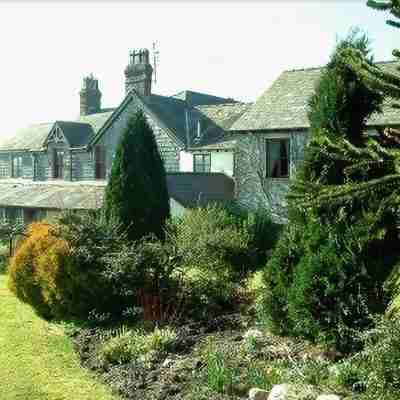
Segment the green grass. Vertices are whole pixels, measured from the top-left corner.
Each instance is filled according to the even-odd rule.
[[[74,352],[71,341],[59,326],[45,321],[37,316],[30,307],[17,300],[6,288],[6,275],[0,275],[0,398],[4,400],[24,399],[35,400],[71,400],[114,400],[118,399],[108,388],[97,380],[92,374],[80,367],[78,357]]]

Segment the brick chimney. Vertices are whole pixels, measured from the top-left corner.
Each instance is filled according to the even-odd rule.
[[[151,92],[152,75],[153,69],[149,61],[149,50],[145,49],[142,49],[138,51],[133,50],[130,54],[130,58],[129,63],[124,72],[125,74],[125,89],[127,94],[134,89],[138,93],[143,96],[149,96]]]
[[[91,75],[84,78],[82,88],[80,92],[80,115],[82,116],[91,114],[96,113],[101,111],[101,93],[98,86],[98,80]]]

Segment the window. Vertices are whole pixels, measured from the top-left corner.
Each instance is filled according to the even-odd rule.
[[[22,170],[23,172],[22,165],[22,156],[18,155],[20,156],[13,156],[12,161],[12,176],[13,178],[17,178],[22,177]]]
[[[106,161],[105,163],[106,156],[105,147],[101,145],[99,145],[95,147],[95,175],[96,179],[105,179],[106,177]]]
[[[266,149],[267,171],[267,177],[276,178],[289,178],[289,158],[290,150],[289,139],[266,139]]]
[[[54,150],[54,163],[53,174],[53,178],[58,179],[63,179],[64,167],[64,151],[58,150]]]
[[[7,207],[6,206],[4,216],[5,214],[5,221],[13,223],[13,222],[22,223],[23,221],[23,216],[22,209],[20,208]]]
[[[194,157],[194,166],[193,171],[196,172],[210,172],[211,168],[211,155],[209,154],[195,154]]]

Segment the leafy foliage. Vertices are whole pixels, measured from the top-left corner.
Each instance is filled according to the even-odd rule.
[[[87,318],[94,313],[108,315],[114,317],[121,315],[125,308],[133,305],[132,288],[139,284],[136,273],[129,268],[116,274],[111,270],[104,255],[124,251],[126,247],[124,237],[119,233],[121,229],[118,224],[107,221],[104,217],[88,214],[81,215],[68,213],[61,217],[57,225],[34,223],[28,228],[27,236],[18,249],[10,264],[10,288],[21,300],[30,304],[41,314],[47,317],[74,317]]]
[[[105,341],[98,349],[99,357],[103,365],[116,364],[124,364],[134,361],[140,357],[145,356],[151,352],[167,352],[174,344],[177,337],[176,332],[170,328],[161,329],[156,327],[153,332],[147,334],[144,332],[136,330],[131,330],[123,327],[116,332],[116,333],[112,338]]]
[[[105,210],[108,218],[114,218],[121,222],[127,233],[128,238],[132,241],[139,239],[149,234],[153,234],[160,238],[163,237],[164,224],[170,213],[168,193],[164,165],[158,150],[152,129],[149,126],[143,113],[139,110],[129,121],[117,148],[105,197]]]
[[[379,138],[370,138],[365,134],[367,118],[374,112],[379,112],[383,96],[364,82],[348,64],[348,60],[355,54],[369,64],[367,39],[352,32],[347,39],[339,43],[322,75],[314,96],[310,100],[311,136],[303,166],[293,183],[289,195],[289,224],[265,270],[265,279],[267,287],[264,303],[272,324],[276,329],[305,336],[315,340],[327,340],[345,351],[352,350],[356,344],[354,330],[362,329],[370,324],[369,312],[382,311],[387,302],[382,289],[385,280],[398,257],[399,240],[396,222],[399,197],[393,189],[397,176],[400,154],[397,148],[389,146]]]
[[[9,288],[20,300],[29,304],[35,308],[40,314],[49,318],[52,314],[52,304],[58,305],[57,299],[56,286],[59,276],[66,265],[66,257],[68,256],[69,250],[65,241],[54,236],[50,225],[45,223],[34,223],[29,226],[27,232],[27,237],[20,246],[16,253],[11,260],[9,270]]]

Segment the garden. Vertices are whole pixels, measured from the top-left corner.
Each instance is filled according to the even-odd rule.
[[[25,372],[18,389],[30,396],[45,385],[48,363],[61,381],[53,385],[68,390],[69,379],[78,379],[83,392],[74,398],[178,399],[325,400],[352,399],[375,399],[396,400],[400,398],[400,219],[400,131],[388,127],[368,136],[366,120],[380,111],[386,98],[400,99],[400,76],[384,72],[375,65],[369,49],[369,39],[357,29],[338,42],[309,103],[310,137],[303,163],[289,189],[287,223],[284,227],[274,222],[265,206],[248,212],[236,204],[215,204],[191,210],[179,218],[171,218],[164,166],[152,132],[142,111],[133,115],[123,135],[115,157],[102,209],[94,212],[62,214],[55,222],[43,221],[28,225],[12,259],[5,260],[8,290],[1,286],[0,295],[6,298],[0,329],[6,331],[4,364]],[[391,12],[398,19],[400,6],[395,0],[382,3],[369,1],[371,7]],[[1,385],[16,387],[7,369]],[[33,363],[41,363],[44,375],[32,376]],[[89,376],[96,383],[84,394]],[[64,398],[47,394],[35,398]],[[44,358],[31,358],[35,350]],[[78,362],[84,369],[70,367]],[[48,350],[40,351],[45,340]]]

